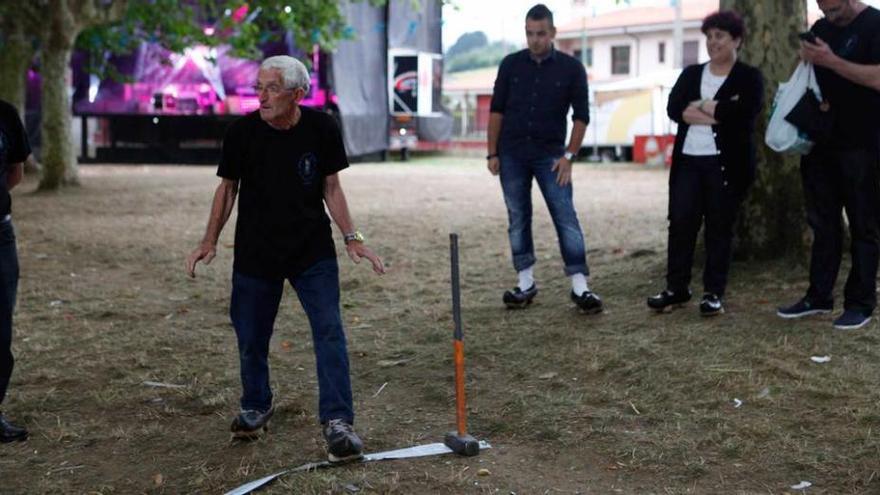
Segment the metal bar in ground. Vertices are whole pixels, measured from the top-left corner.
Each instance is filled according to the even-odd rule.
[[[362,460],[352,463],[335,464],[327,461],[307,463],[297,467],[288,469],[242,485],[224,494],[225,495],[246,495],[265,486],[283,476],[291,473],[316,470],[326,468],[386,460],[395,460],[422,457],[452,453],[452,450],[442,443],[429,444],[365,455]],[[485,441],[480,441],[480,450],[492,448],[490,444]]]

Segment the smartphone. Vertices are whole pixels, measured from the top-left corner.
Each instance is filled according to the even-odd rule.
[[[808,32],[798,33],[798,37],[802,40],[809,43],[815,44],[817,43],[815,35],[810,31],[806,31]]]

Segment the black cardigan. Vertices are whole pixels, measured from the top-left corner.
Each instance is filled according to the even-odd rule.
[[[715,120],[719,123],[712,126],[721,163],[724,185],[734,195],[743,195],[754,180],[756,169],[755,122],[763,106],[764,86],[762,74],[758,69],[740,62],[736,62],[714,98],[717,102],[715,112]],[[670,172],[670,183],[676,173],[677,164],[681,162],[684,142],[690,125],[684,122],[682,115],[688,104],[692,101],[701,99],[700,89],[704,64],[696,64],[684,69],[670,93],[667,109],[668,116],[679,124],[674,147],[672,168]]]

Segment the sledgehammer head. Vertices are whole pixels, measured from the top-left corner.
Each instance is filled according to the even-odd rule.
[[[444,440],[444,444],[452,450],[455,454],[466,456],[474,456],[478,455],[480,450],[479,443],[475,438],[468,434],[460,435],[454,431],[446,434]]]

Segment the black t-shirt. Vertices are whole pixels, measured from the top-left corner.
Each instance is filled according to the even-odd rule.
[[[21,120],[15,107],[6,101],[0,100],[0,218],[11,212],[11,198],[6,186],[7,175],[11,164],[24,162],[31,153],[31,149]]]
[[[349,166],[338,125],[329,114],[302,107],[301,120],[289,130],[276,130],[261,119],[257,110],[231,123],[224,139],[222,156],[216,175],[239,182],[238,216],[235,235],[234,270],[250,276],[275,279],[295,276],[318,261],[336,256],[329,219],[324,209],[323,194],[324,178]]]
[[[852,82],[826,68],[817,66],[815,70],[817,79],[824,98],[828,100],[834,113],[833,146],[846,148],[857,147],[876,147],[880,138],[880,92]],[[823,19],[816,22],[812,28],[812,32],[828,44],[836,55],[853,63],[867,65],[880,64],[880,10],[868,6],[848,26],[838,27]]]

